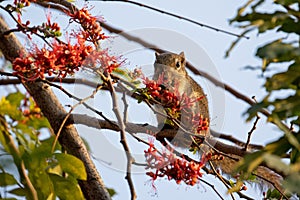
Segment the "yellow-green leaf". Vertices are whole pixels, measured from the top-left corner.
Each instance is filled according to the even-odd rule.
[[[79,159],[69,154],[55,154],[55,157],[58,161],[63,171],[73,176],[74,178],[82,180],[86,180],[87,176],[85,168],[83,162]]]

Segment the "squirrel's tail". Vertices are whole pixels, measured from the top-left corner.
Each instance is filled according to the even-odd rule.
[[[282,192],[283,192],[283,189],[281,184],[282,178],[282,177],[273,171],[264,166],[260,166],[252,173],[257,176],[258,180],[264,185],[262,186],[266,186],[270,188],[274,187],[278,190]],[[221,169],[222,173],[232,175],[233,171],[236,167],[238,161],[234,160],[236,159],[240,159],[240,157],[235,155],[230,155],[231,158],[227,157],[223,157],[223,159],[219,159],[212,162],[214,166]]]
[[[259,166],[256,170],[255,174],[258,178],[262,180],[268,185],[270,185],[280,191],[283,192],[283,190],[281,182],[283,179],[280,175],[271,170],[270,169],[263,166]]]

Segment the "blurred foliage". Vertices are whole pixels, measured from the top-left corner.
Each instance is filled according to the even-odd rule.
[[[263,163],[286,176],[283,184],[288,191],[300,195],[300,133],[299,133],[300,119],[300,50],[299,46],[300,42],[300,4],[299,0],[276,0],[272,1],[254,0],[249,0],[246,4],[239,9],[236,16],[229,22],[236,25],[244,30],[243,34],[256,31],[260,34],[267,34],[276,32],[278,37],[271,41],[257,48],[256,56],[262,60],[261,69],[264,74],[267,69],[274,72],[271,75],[266,77],[264,87],[267,94],[262,100],[248,109],[248,120],[251,120],[260,110],[265,109],[269,111],[268,121],[273,123],[283,132],[283,136],[277,140],[267,145],[265,149],[248,155],[240,164],[238,169],[244,172],[244,178],[248,176],[259,165]],[[279,197],[279,193],[268,191],[267,198],[274,198]],[[226,54],[227,57],[230,52],[241,39],[240,38],[233,42]],[[290,155],[289,162],[283,162],[282,159],[286,155]],[[276,71],[279,65],[280,71]],[[280,93],[285,95],[278,95]],[[287,124],[289,121],[291,125]]]
[[[62,153],[60,145],[56,145],[52,153],[52,146],[55,138],[52,136],[48,136],[50,126],[47,120],[43,115],[33,100],[20,92],[16,92],[8,95],[0,100],[0,185],[1,191],[5,191],[5,193],[0,193],[0,199],[21,199],[19,198],[33,199],[33,193],[36,192],[38,199],[84,199],[83,195],[79,186],[77,180],[86,180],[86,172],[83,163],[77,158],[68,154]],[[40,139],[42,135],[46,139]]]

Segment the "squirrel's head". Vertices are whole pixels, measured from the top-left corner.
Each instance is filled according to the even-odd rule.
[[[186,72],[185,67],[186,61],[185,57],[184,52],[179,53],[181,54],[168,53],[164,53],[160,54],[159,53],[155,53],[156,59],[154,65],[155,68],[159,67],[159,65],[162,65],[170,67],[182,74],[185,74]]]

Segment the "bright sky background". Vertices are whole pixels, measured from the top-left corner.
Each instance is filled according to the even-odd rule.
[[[102,15],[107,23],[132,33],[167,50],[175,52],[185,51],[186,58],[201,69],[209,73],[250,97],[255,96],[259,101],[265,93],[262,88],[263,80],[258,77],[262,74],[258,71],[242,70],[246,65],[259,66],[261,61],[254,57],[256,48],[272,40],[271,35],[257,37],[255,33],[250,34],[251,40],[244,39],[232,52],[229,58],[224,59],[225,51],[236,38],[219,32],[200,27],[182,20],[158,13],[126,3],[93,1],[87,4],[95,7],[90,11],[96,15]],[[118,194],[113,198],[117,200],[129,199],[129,189],[125,177],[126,162],[124,153],[119,143],[119,133],[104,131],[78,126],[80,134],[89,142],[93,154],[97,159],[96,164],[106,185],[116,190]],[[194,0],[181,1],[167,0],[149,0],[147,1],[139,1],[151,6],[183,16],[205,24],[236,33],[240,33],[241,31],[229,25],[228,20],[235,16],[237,9],[247,1],[221,1],[213,0],[202,2]],[[226,133],[230,133],[245,141],[248,131],[252,128],[252,123],[246,123],[243,114],[249,106],[218,87],[216,89],[211,83],[204,79],[197,77],[196,80],[203,84],[211,103],[210,108],[212,112],[211,116],[212,128]],[[137,193],[138,199],[200,199],[217,199],[216,194],[206,185],[202,183],[194,187],[189,187],[183,184],[178,185],[171,181],[162,179],[155,182],[156,192],[151,185],[150,178],[144,175],[143,167],[134,167],[133,180]],[[154,52],[141,48],[137,44],[125,41],[121,43],[122,39],[117,37],[102,45],[116,49],[111,53],[122,53],[127,59],[129,67],[142,66],[151,76],[151,70],[148,71],[154,61]],[[281,136],[271,124],[265,125],[265,118],[261,118],[252,138],[253,143],[263,144]],[[145,106],[129,100],[133,105],[130,109],[129,121],[144,123],[156,123],[153,115]],[[110,98],[103,92],[94,99],[92,103],[105,112],[108,116],[112,116]],[[137,161],[143,162],[143,150],[148,148],[131,139],[129,142]],[[205,180],[210,180],[226,199],[231,199],[226,194],[226,189],[216,178],[204,176]],[[86,87],[75,87],[65,86],[69,90],[74,92],[77,96],[89,94]],[[29,19],[39,20],[46,15],[39,12],[28,12]],[[70,100],[59,92],[55,90],[65,106]],[[251,197],[259,198],[259,189],[248,191]],[[53,18],[60,22],[61,13]],[[122,45],[125,49],[120,49],[118,45]],[[84,5],[84,1],[77,4]]]

